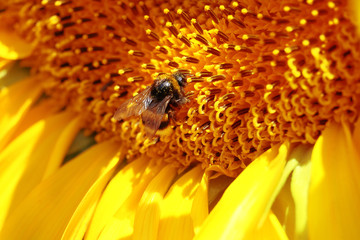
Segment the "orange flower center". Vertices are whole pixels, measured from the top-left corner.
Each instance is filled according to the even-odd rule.
[[[43,1],[40,5],[26,1],[21,4],[10,4],[1,15],[4,24],[12,24],[23,37],[38,43],[33,55],[22,63],[32,68],[32,73],[43,77],[48,94],[85,117],[87,130],[97,132],[97,141],[114,138],[129,146],[129,158],[144,153],[186,166],[199,160],[205,166],[234,177],[255,158],[273,145],[288,140],[294,142],[313,143],[330,121],[355,121],[357,117],[360,72],[359,57],[359,41],[353,24],[349,19],[345,1],[275,1],[212,1],[162,1],[96,1],[92,0],[70,1]],[[161,72],[169,73],[178,70],[190,74],[186,90],[190,101],[176,112],[176,120],[172,121],[169,128],[156,139],[146,139],[140,118],[131,118],[119,123],[111,120],[115,111],[123,102],[153,83],[153,79]]]

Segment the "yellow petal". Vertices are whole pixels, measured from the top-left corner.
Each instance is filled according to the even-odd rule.
[[[16,83],[8,88],[1,89],[0,94],[0,124],[1,128],[0,135],[0,150],[7,144],[13,133],[16,129],[16,127],[19,122],[24,116],[24,115],[29,109],[32,104],[37,100],[41,93],[41,85],[37,83],[35,79],[28,79]]]
[[[5,69],[11,66],[15,61],[10,60],[6,59],[0,58],[0,72]],[[2,76],[2,74],[0,74],[0,79]]]
[[[354,146],[360,146],[360,117],[355,124],[353,125],[355,125],[353,133],[353,136]],[[357,150],[359,154],[360,152],[360,148],[358,147],[355,149]]]
[[[275,213],[277,218],[281,223],[283,225],[287,235],[291,239],[304,239],[308,236],[307,225],[308,187],[309,189],[310,177],[311,156],[312,146],[300,144],[300,145],[294,148],[289,156],[289,159],[286,165],[287,166],[293,162],[297,164],[292,164],[294,167],[290,176],[279,193],[272,207],[273,212]]]
[[[0,58],[2,58],[12,60],[22,59],[28,57],[33,51],[34,47],[23,39],[13,32],[7,31],[3,29],[0,29]]]
[[[148,184],[165,165],[159,164],[155,164],[150,162],[141,177],[140,181],[134,185],[134,189],[133,190],[126,200],[117,211],[116,213],[106,225],[101,234],[99,239],[124,239],[129,238],[133,235],[134,222],[135,214],[140,200]]]
[[[17,124],[9,140],[9,142],[16,138],[17,137],[23,132],[30,127],[30,126],[43,119],[45,119],[58,112],[60,106],[58,107],[54,106],[52,102],[44,100],[32,107],[23,115],[21,119]]]
[[[16,83],[17,82],[22,81],[26,79],[30,76],[30,72],[29,68],[25,68],[21,66],[19,62],[12,60],[4,60],[0,58],[0,86],[3,87],[8,87]]]
[[[131,194],[136,186],[139,182],[143,173],[145,170],[148,163],[148,159],[144,157],[130,163],[122,169],[117,174],[109,183],[104,192],[95,211],[94,215],[87,234],[85,239],[98,239],[105,226],[112,218],[116,213],[121,206]]]
[[[291,179],[291,192],[294,200],[295,210],[295,218],[294,235],[293,239],[306,239],[308,235],[308,216],[307,212],[308,206],[308,197],[309,189],[311,178],[311,159],[312,149],[307,146],[302,146],[303,149],[298,153],[297,159],[301,160],[299,165],[295,167]]]
[[[273,193],[276,189],[281,177],[283,169],[285,165],[288,149],[287,145],[284,144],[280,147],[278,153],[276,146],[269,150],[256,159],[246,168],[226,190],[223,196],[204,222],[199,234],[196,235],[195,239],[251,239],[249,235],[256,229],[261,222],[263,215],[267,216],[269,209],[267,209],[269,201],[273,198]]]
[[[8,81],[11,79],[8,74],[9,72],[12,68],[15,62],[16,61],[11,60],[7,60],[7,59],[0,58],[0,88],[4,87],[5,86],[9,86],[12,81]]]
[[[41,180],[55,171],[60,165],[62,160],[65,155],[68,148],[79,129],[79,119],[74,119],[71,113],[65,112],[41,121],[35,124],[13,141],[1,152],[0,159],[0,186],[1,184],[0,193],[1,197],[0,202],[0,227],[6,217]]]
[[[209,211],[208,200],[208,177],[209,172],[205,172],[202,177],[201,181],[197,189],[195,194],[191,212],[195,234],[199,232],[200,229],[202,224],[208,215]]]
[[[288,238],[283,229],[277,218],[273,212],[269,212],[268,216],[266,217],[264,222],[262,226],[258,229],[251,235],[251,239],[255,240],[259,239],[260,240],[266,239],[267,240],[287,240]]]
[[[109,170],[100,176],[91,187],[82,200],[78,206],[67,226],[65,231],[61,239],[77,239],[82,240],[92,217],[99,199],[105,187],[109,180],[114,174],[115,168],[109,168]],[[108,166],[115,166],[119,160],[119,156],[115,156]],[[119,155],[123,157],[123,153]]]
[[[169,165],[162,169],[160,173],[151,181],[144,192],[140,201],[139,206],[136,212],[134,223],[134,228],[133,239],[136,240],[146,239],[149,240],[153,240],[157,239],[160,215],[160,206],[162,202],[164,196],[169,187],[171,182],[176,174],[176,168]]]
[[[350,5],[348,9],[350,10],[351,16],[353,19],[357,27],[357,32],[360,36],[360,2],[357,0],[351,0],[349,1],[349,5]]]
[[[185,174],[173,184],[168,193],[167,193],[161,206],[161,212],[159,228],[158,239],[170,239],[174,240],[179,239],[191,239],[194,235],[194,227],[192,223],[191,213],[194,199],[196,192],[201,180],[203,173],[201,166],[199,165],[194,168]]]
[[[118,161],[113,158],[118,150],[118,145],[111,142],[104,142],[94,146],[66,164],[55,173],[43,181],[35,188],[24,199],[8,218],[0,235],[0,239],[60,239],[68,223],[84,197],[91,187],[97,180],[102,181],[103,176],[110,174],[109,171],[114,171]]]
[[[309,227],[309,234],[311,239],[360,239],[360,230],[358,221],[360,218],[360,159],[358,153],[355,148],[351,134],[347,125],[333,124],[326,129],[316,142],[312,155],[311,182],[309,193],[309,205],[308,209]]]

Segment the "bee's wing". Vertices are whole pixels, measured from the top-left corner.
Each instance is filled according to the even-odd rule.
[[[128,117],[133,116],[137,116],[143,113],[149,106],[151,102],[150,93],[151,88],[150,86],[135,96],[124,102],[117,110],[114,115],[114,117],[117,121],[128,118]]]
[[[152,137],[158,129],[164,116],[167,107],[171,98],[171,96],[166,96],[161,102],[154,104],[147,109],[141,115],[144,126],[148,137]]]

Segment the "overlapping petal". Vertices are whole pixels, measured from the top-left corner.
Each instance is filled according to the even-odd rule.
[[[275,147],[268,151],[252,162],[226,190],[222,198],[212,211],[209,216],[205,221],[202,228],[195,239],[246,239],[251,238],[251,234],[260,226],[261,228],[263,218],[267,216],[269,209],[267,209],[269,201],[272,197],[281,178],[289,148],[284,144],[278,149]]]
[[[39,121],[24,132],[10,143],[0,154],[0,185],[3,186],[0,190],[1,194],[0,207],[1,225],[8,215],[12,215],[12,212],[18,205],[32,190],[32,189],[44,179],[54,173],[59,167],[73,139],[79,130],[80,122],[78,118],[74,118],[73,113],[65,112]]]
[[[9,31],[2,28],[0,28],[0,58],[8,59],[10,60],[14,60],[21,59],[27,57],[33,52],[34,46],[19,36],[14,32]]]
[[[67,227],[66,236],[75,236],[72,219],[81,217],[80,212],[86,213],[86,210],[82,204],[89,205],[84,202],[93,202],[85,199],[89,197],[93,200],[101,188],[109,179],[116,168],[119,158],[115,157],[118,150],[118,144],[111,142],[104,142],[94,146],[71,161],[66,164],[52,175],[37,185],[18,205],[7,219],[0,234],[0,239],[60,239]]]
[[[356,150],[348,125],[344,124],[333,124],[323,132],[315,144],[311,159],[312,164],[311,171],[311,183],[309,191],[309,204],[308,208],[309,228],[309,234],[311,239],[360,239],[360,229],[358,226],[358,220],[360,217],[360,161],[359,154]]]
[[[1,89],[0,94],[0,124],[1,128],[0,135],[0,150],[6,145],[18,126],[19,123],[26,113],[38,98],[41,94],[42,90],[41,84],[38,84],[36,78],[29,78],[29,79],[18,82],[8,88]]]

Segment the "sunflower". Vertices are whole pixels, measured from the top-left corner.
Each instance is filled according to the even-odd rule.
[[[360,142],[359,103],[360,85],[360,39],[357,30],[357,5],[344,1],[303,0],[269,1],[190,1],[34,0],[12,0],[0,3],[0,128],[0,239],[359,239],[360,233],[357,221],[360,217],[360,160],[357,146]],[[157,131],[154,137],[147,137],[144,124],[138,116],[116,121],[113,116],[119,106],[151,85],[159,74],[181,72],[187,79],[186,94],[187,102],[176,111],[166,127]]]

